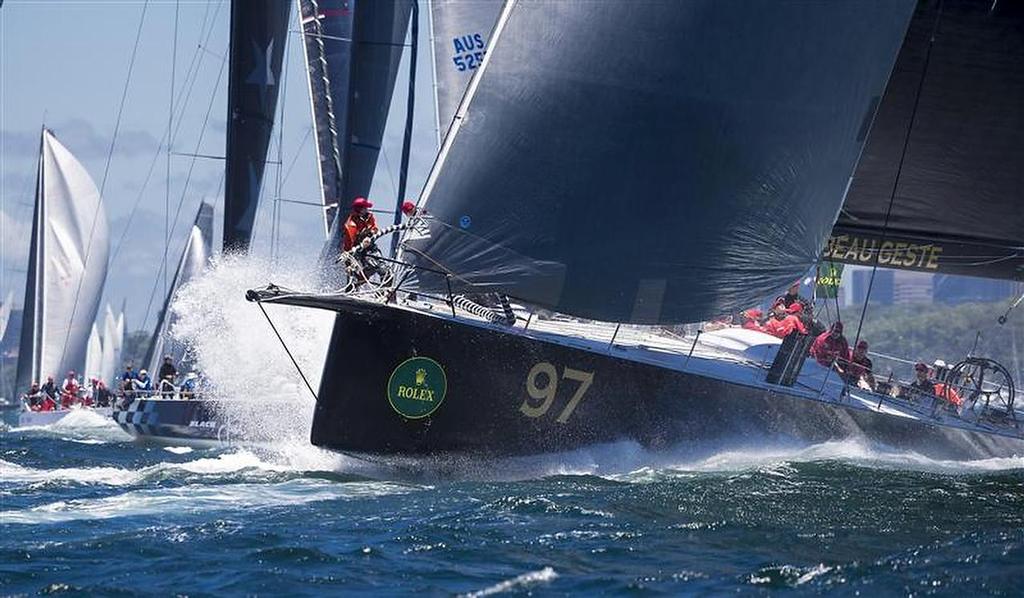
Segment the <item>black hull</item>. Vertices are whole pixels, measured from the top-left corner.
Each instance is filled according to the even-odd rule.
[[[686,446],[705,447],[736,442],[755,443],[771,440],[818,442],[856,437],[939,458],[961,459],[1024,454],[1024,440],[877,413],[866,409],[797,396],[788,388],[767,389],[655,366],[589,349],[561,344],[495,328],[398,308],[365,303],[346,302],[333,306],[338,312],[314,416],[311,439],[314,446],[374,458],[419,457],[456,454],[488,458],[560,452],[621,440],[634,440],[653,448]],[[413,360],[426,371],[423,388],[435,385],[431,414],[404,416],[398,410],[410,410],[409,400],[396,407],[395,376],[407,378],[406,387],[416,387],[411,374],[398,367],[412,357],[430,358],[443,369],[444,386],[427,360]],[[543,406],[552,371],[557,379],[554,398],[546,410]],[[527,381],[532,372],[535,397],[531,397]]]
[[[229,428],[218,416],[212,404],[201,399],[182,400],[170,399],[136,398],[124,404],[120,404],[114,409],[113,418],[123,430],[139,441],[160,444],[192,444],[204,446],[230,442],[232,438]]]

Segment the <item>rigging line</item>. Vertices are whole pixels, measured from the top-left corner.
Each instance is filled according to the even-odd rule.
[[[170,211],[171,165],[171,143],[166,143],[166,150],[165,208],[163,266],[163,280],[164,294],[167,294],[167,266],[168,248],[170,241],[169,219]],[[168,96],[169,105],[167,126],[168,130],[172,130],[175,104],[175,80],[180,4],[179,0],[175,0],[175,7],[172,48],[172,57],[170,75],[170,84]]]
[[[319,402],[317,395],[294,357],[267,313],[261,302],[255,302],[261,311],[280,342],[282,347],[289,357],[306,386],[309,390],[315,401]]]
[[[411,46],[409,56],[409,83],[407,97],[406,119],[401,158],[396,203],[393,222],[396,226],[401,222],[402,208],[408,177],[408,168],[413,134],[418,41],[419,4],[417,0],[410,0],[412,9],[411,13],[410,32]],[[399,236],[394,234],[391,241],[391,257],[397,257]]]
[[[284,54],[284,67],[282,77],[282,85],[280,103],[280,111],[278,119],[278,134],[277,161],[275,177],[275,200],[272,211],[271,244],[271,262],[276,263],[277,256],[280,252],[279,247],[280,223],[281,210],[278,201],[281,197],[282,179],[283,146],[285,115],[285,108],[287,101],[290,56],[292,43],[290,38],[286,36]]]
[[[313,126],[311,125],[307,129],[305,134],[290,164],[281,184],[285,184],[289,178],[299,157],[300,157],[305,145],[308,141],[313,130]]]
[[[910,119],[904,139],[896,174],[893,184],[883,226],[880,245],[886,241],[891,215],[895,202],[896,195],[915,122],[925,81],[927,77],[930,60],[942,14],[943,0],[939,0],[938,6],[923,63],[921,73],[916,92]],[[879,265],[879,254],[876,254],[872,268],[867,291],[864,300],[854,342],[854,347],[859,341],[871,293]]]
[[[315,15],[313,24],[318,34],[315,38],[319,55],[317,59],[320,65],[320,71],[323,87],[324,104],[328,127],[334,168],[334,186],[336,194],[340,194],[342,183],[342,164],[341,153],[338,142],[337,118],[335,113],[331,82],[328,75],[329,71],[326,56],[326,51],[323,41],[323,34],[322,24],[317,16],[321,14],[317,0],[310,0]],[[325,190],[321,180],[321,196]],[[334,197],[333,201],[340,201],[341,197]],[[332,222],[327,222],[328,233]],[[328,201],[328,197],[323,197],[324,203]],[[324,212],[325,220],[328,214]],[[347,40],[350,44],[353,40]],[[351,53],[351,46],[348,51]]]
[[[192,57],[185,81],[190,81],[187,86],[187,90],[182,88],[178,95],[178,103],[181,107],[178,116],[178,124],[173,135],[166,129],[154,154],[145,178],[136,198],[120,237],[109,261],[112,265],[118,256],[129,231],[133,220],[150,181],[164,144],[168,142],[169,135],[172,139],[177,139],[177,131],[184,119],[184,113],[187,107],[203,61],[203,56],[198,55],[198,46]],[[220,8],[222,4],[218,3],[217,9],[205,37],[208,42],[215,28]],[[204,15],[204,28],[206,15]]]
[[[215,83],[196,145],[196,151],[197,153],[205,133],[214,102],[217,97],[224,70],[227,60],[222,60],[217,79]],[[190,164],[179,200],[171,227],[172,235],[176,227],[184,200],[186,196],[193,171],[197,158],[193,158]],[[163,266],[157,274],[157,279],[154,284],[141,325],[145,327],[150,313],[157,286],[159,283],[160,277],[163,272]]]
[[[146,14],[148,7],[149,0],[145,0],[142,9],[130,59],[126,78],[122,93],[109,149],[100,186],[97,207],[93,215],[83,260],[83,271],[87,270],[89,259],[92,249],[96,224],[99,220],[100,212],[103,208],[102,199],[108,177],[114,151],[129,90]],[[69,322],[73,322],[78,308],[80,294],[85,277],[81,276],[78,282],[75,293],[75,297]],[[66,357],[72,326],[68,325],[64,340],[60,362],[62,363]]]

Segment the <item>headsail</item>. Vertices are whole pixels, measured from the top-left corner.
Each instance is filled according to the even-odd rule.
[[[82,373],[82,377],[83,381],[87,381],[93,377],[102,379],[102,361],[103,349],[99,331],[94,321],[87,343],[85,364]]]
[[[456,291],[501,292],[557,311],[595,319],[641,323],[691,322],[750,306],[789,283],[814,265],[837,213],[863,143],[857,134],[872,115],[905,32],[914,2],[705,1],[645,3],[643,11],[628,4],[549,1],[506,3],[484,61],[448,134],[421,203],[433,216],[429,237],[408,239],[405,253],[416,264],[449,272]],[[419,284],[443,292],[445,280],[421,274]]]
[[[491,33],[504,4],[503,0],[433,0],[430,5],[437,114],[439,137],[443,137],[451,122],[472,76],[482,62]]]
[[[350,72],[353,42],[353,27],[355,0],[298,0],[306,61],[324,213],[325,229],[328,233],[334,218],[341,187],[342,153],[348,122],[348,107]]]
[[[224,228],[223,232],[224,248],[246,251],[252,234],[271,134],[273,128],[291,5],[290,0],[232,0],[230,35],[230,50],[226,155]]]
[[[177,318],[170,310],[171,303],[179,289],[202,272],[212,254],[212,229],[213,209],[212,205],[202,202],[177,267],[170,289],[164,303],[156,328],[145,357],[144,364],[155,375],[165,355],[170,355],[176,367],[183,369],[188,366],[185,346],[171,337],[171,330]]]
[[[106,276],[109,247],[108,228],[105,211],[96,186],[82,165],[48,130],[44,129],[42,135],[35,204],[17,376],[17,391],[23,393],[31,382],[47,375],[59,376],[69,369],[80,370],[84,364],[89,333],[96,316]]]
[[[1024,48],[1024,4],[975,0],[952,2],[920,2],[869,136],[832,238],[826,250],[826,259],[871,265],[877,257],[880,266],[996,278],[1024,280]]]
[[[116,318],[108,303],[106,307],[103,324],[102,343],[102,353],[99,377],[107,384],[112,384],[114,378],[119,372],[124,333],[124,315],[122,311]]]

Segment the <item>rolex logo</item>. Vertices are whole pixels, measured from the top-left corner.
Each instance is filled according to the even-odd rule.
[[[421,368],[415,371],[415,382],[416,386],[421,386],[425,385],[426,378],[427,372]]]

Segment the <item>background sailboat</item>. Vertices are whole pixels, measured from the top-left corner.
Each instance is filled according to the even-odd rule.
[[[51,131],[42,129],[31,245],[17,373],[16,392],[24,392],[32,382],[52,374],[57,379],[70,370],[81,370],[84,365],[90,331],[96,316],[106,275],[109,246],[106,212],[95,184],[80,162],[59,142]]]

